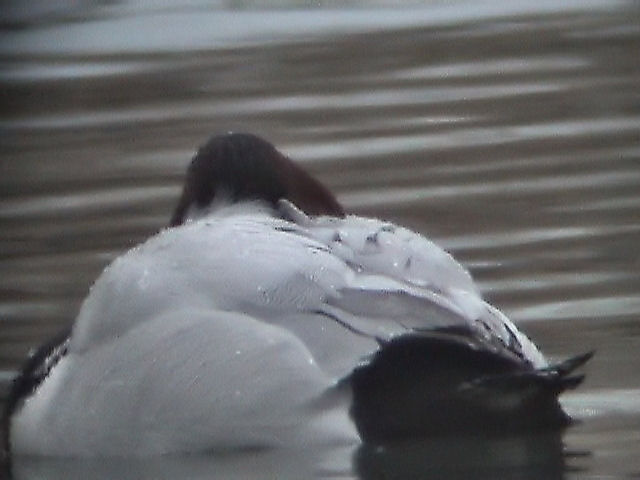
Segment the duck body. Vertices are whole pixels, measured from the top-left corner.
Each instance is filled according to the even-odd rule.
[[[421,235],[384,221],[335,213],[335,204],[309,215],[303,202],[282,194],[267,199],[255,194],[241,196],[220,186],[207,202],[184,200],[196,190],[187,186],[172,226],[116,259],[94,283],[69,334],[48,346],[18,380],[8,417],[9,444],[14,454],[74,456],[117,455],[146,455],[288,445],[307,446],[340,442],[383,442],[475,426],[503,429],[565,425],[568,419],[557,402],[558,393],[581,382],[572,372],[587,356],[551,367],[533,343],[500,312],[482,299],[468,272],[447,253]],[[243,151],[236,143],[264,141],[226,136],[217,139],[227,149]]]

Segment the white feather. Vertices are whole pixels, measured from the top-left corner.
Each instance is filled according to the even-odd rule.
[[[417,233],[377,220],[350,216],[343,219],[324,217],[310,218],[287,202],[281,202],[280,209],[287,221],[255,202],[220,208],[177,228],[167,229],[115,260],[99,277],[82,306],[73,329],[69,351],[12,419],[11,441],[14,452],[59,455],[140,455],[225,448],[358,440],[356,432],[348,417],[349,392],[337,402],[321,402],[349,372],[379,349],[379,341],[419,329],[466,325],[491,340],[507,344],[517,338],[523,356],[536,366],[547,365],[539,351],[505,316],[482,300],[468,272],[447,253]]]

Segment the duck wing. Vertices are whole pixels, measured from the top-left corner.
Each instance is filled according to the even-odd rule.
[[[565,426],[569,420],[556,399],[563,390],[576,387],[584,377],[573,372],[591,358],[592,352],[574,357],[555,365],[549,365],[535,345],[505,315],[482,299],[468,272],[445,251],[418,234],[385,222],[357,217],[304,219],[297,214],[297,223],[306,227],[313,238],[319,240],[353,270],[337,296],[327,297],[320,312],[343,328],[343,334],[353,337],[349,343],[357,344],[356,336],[376,341],[377,345],[359,359],[359,364],[344,378],[353,391],[352,415],[363,438],[375,442],[469,428],[498,431]],[[331,351],[331,345],[325,345],[324,351]]]

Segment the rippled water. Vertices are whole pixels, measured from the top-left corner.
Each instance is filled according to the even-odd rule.
[[[111,259],[165,225],[180,188],[181,177],[196,146],[213,133],[230,130],[250,131],[266,136],[328,184],[351,211],[391,219],[430,235],[470,268],[488,298],[512,317],[554,359],[596,348],[584,386],[563,398],[566,407],[583,422],[559,436],[486,439],[438,439],[382,451],[315,451],[307,456],[266,453],[144,462],[17,462],[15,478],[140,478],[218,478],[279,477],[450,478],[626,478],[640,473],[640,196],[640,8],[634,2],[411,2],[392,10],[385,2],[298,8],[287,1],[265,10],[259,2],[238,2],[235,8],[187,0],[162,6],[141,1],[93,3],[32,2],[29,10],[12,1],[0,35],[0,366],[4,389],[28,351],[72,320],[93,279]]]

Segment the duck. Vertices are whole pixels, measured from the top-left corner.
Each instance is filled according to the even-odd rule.
[[[405,440],[463,431],[502,432],[564,428],[572,421],[557,400],[563,391],[577,387],[585,377],[575,371],[591,358],[593,351],[552,364],[520,329],[498,309],[485,301],[467,269],[427,237],[389,221],[348,214],[329,189],[266,140],[253,134],[229,133],[211,137],[196,153],[188,168],[182,192],[167,228],[112,261],[93,284],[73,324],[34,352],[15,379],[5,409],[5,444],[11,455],[80,457],[97,456],[144,456],[290,446],[305,448],[338,444],[382,445]]]

